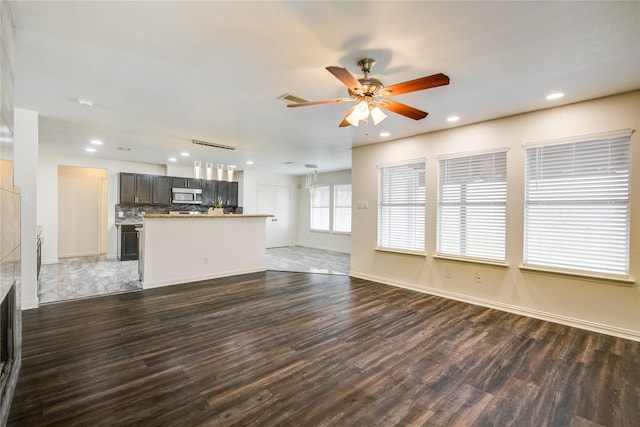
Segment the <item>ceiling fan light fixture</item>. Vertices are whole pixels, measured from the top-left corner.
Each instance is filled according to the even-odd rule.
[[[357,119],[365,121],[369,116],[370,112],[369,107],[369,103],[368,105],[367,101],[364,100],[359,102],[355,109],[353,113]]]
[[[380,108],[376,106],[376,107],[371,110],[370,114],[374,122],[374,125],[376,125],[384,120],[387,116]]]
[[[358,127],[359,121],[360,120],[358,116],[357,109],[358,108],[354,108],[352,112],[348,115],[346,116],[345,120],[351,124],[353,126]]]

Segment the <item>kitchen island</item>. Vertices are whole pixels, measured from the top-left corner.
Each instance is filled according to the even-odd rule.
[[[238,215],[234,214],[216,215],[205,214],[195,215],[180,215],[148,214],[143,217],[144,224],[141,238],[140,269],[144,289],[152,288],[262,271],[266,270],[266,218],[272,215]]]

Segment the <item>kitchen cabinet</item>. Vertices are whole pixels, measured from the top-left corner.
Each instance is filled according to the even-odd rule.
[[[221,197],[223,202],[223,207],[238,207],[238,183],[236,182],[219,181],[209,180],[203,180],[202,184],[203,192],[203,206],[214,206],[218,197]]]
[[[152,204],[152,198],[153,176],[149,175],[136,174],[132,173],[120,173],[120,204]]]
[[[217,181],[217,193],[216,197],[222,197],[224,207],[238,207],[238,182]]]
[[[120,225],[120,260],[124,261],[129,260],[138,260],[139,256],[139,248],[138,233],[135,229],[140,225]]]
[[[189,178],[177,177],[171,177],[172,184],[172,188],[202,188],[202,179]]]
[[[202,206],[212,206],[215,204],[217,192],[216,194],[216,181],[212,180],[203,180],[202,185]]]
[[[165,176],[153,176],[152,200],[152,204],[167,205],[171,204],[171,177]]]

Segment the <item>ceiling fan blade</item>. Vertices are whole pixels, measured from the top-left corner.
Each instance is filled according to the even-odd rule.
[[[297,103],[293,103],[287,104],[287,107],[292,108],[296,107],[309,106],[326,104],[344,102],[349,101],[353,101],[353,99],[351,98],[338,98],[336,99],[331,99],[316,101],[312,101]]]
[[[393,96],[422,90],[442,86],[449,84],[449,77],[441,73],[440,73],[429,76],[420,78],[386,87],[381,92],[381,94],[387,96]]]
[[[379,107],[392,112],[411,118],[415,120],[419,120],[425,118],[429,113],[422,111],[410,106],[391,100],[387,99],[383,99],[378,102]]]
[[[349,89],[355,92],[363,89],[361,84],[347,69],[340,67],[330,66],[325,68],[330,72],[337,78]]]
[[[339,127],[344,127],[351,126],[351,122],[350,124],[348,120],[347,122],[347,117],[352,113],[355,108],[356,108],[357,104],[353,106],[352,106],[344,117],[342,121],[339,125]]]

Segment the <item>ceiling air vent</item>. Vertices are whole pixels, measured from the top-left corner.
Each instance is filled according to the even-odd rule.
[[[192,142],[194,144],[206,146],[214,148],[218,148],[230,150],[234,150],[237,148],[234,146],[227,145],[221,144],[208,142],[194,139]]]
[[[276,98],[286,103],[302,103],[309,102],[308,100],[298,97],[289,93],[286,93]]]

